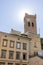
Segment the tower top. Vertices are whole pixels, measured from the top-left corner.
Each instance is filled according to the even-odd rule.
[[[34,16],[33,14],[31,15],[27,13],[25,13],[25,17],[32,17],[36,18],[36,13]]]
[[[37,33],[36,22],[36,14],[34,15],[30,15],[26,13],[25,12],[24,23],[24,32],[27,33],[25,32]]]

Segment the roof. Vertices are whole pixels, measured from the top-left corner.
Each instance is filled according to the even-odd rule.
[[[36,57],[30,58],[29,61],[29,65],[43,65],[43,59],[37,56]]]

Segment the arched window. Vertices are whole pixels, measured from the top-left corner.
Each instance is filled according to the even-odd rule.
[[[32,27],[34,27],[34,23],[32,21]]]
[[[30,26],[30,22],[28,22],[28,26]]]

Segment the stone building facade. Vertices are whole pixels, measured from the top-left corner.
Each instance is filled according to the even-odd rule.
[[[30,39],[31,37],[30,46],[29,44],[30,48],[29,50],[31,51],[29,52],[30,54],[28,55],[32,56],[37,54],[39,50],[40,52],[41,48],[41,44],[40,41],[41,43],[40,38],[40,34],[37,34],[37,30],[36,19],[36,15],[28,15],[26,12],[24,19],[24,33],[26,33],[27,34]]]
[[[29,56],[31,56],[36,55],[39,50],[41,50],[40,37],[39,33],[38,35],[37,32],[36,19],[36,15],[31,15],[25,14],[24,21],[24,33],[22,33],[18,31],[12,29],[10,33],[0,32],[0,65],[29,65]]]
[[[25,34],[21,34],[20,32],[13,30],[12,29],[10,33],[8,33],[0,32],[0,65],[28,65],[29,59],[29,42],[30,38],[27,38],[29,37]]]

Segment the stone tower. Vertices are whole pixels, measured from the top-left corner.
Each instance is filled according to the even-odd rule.
[[[36,15],[28,15],[26,12],[24,19],[24,33],[29,32],[38,34],[37,33],[36,22]]]

